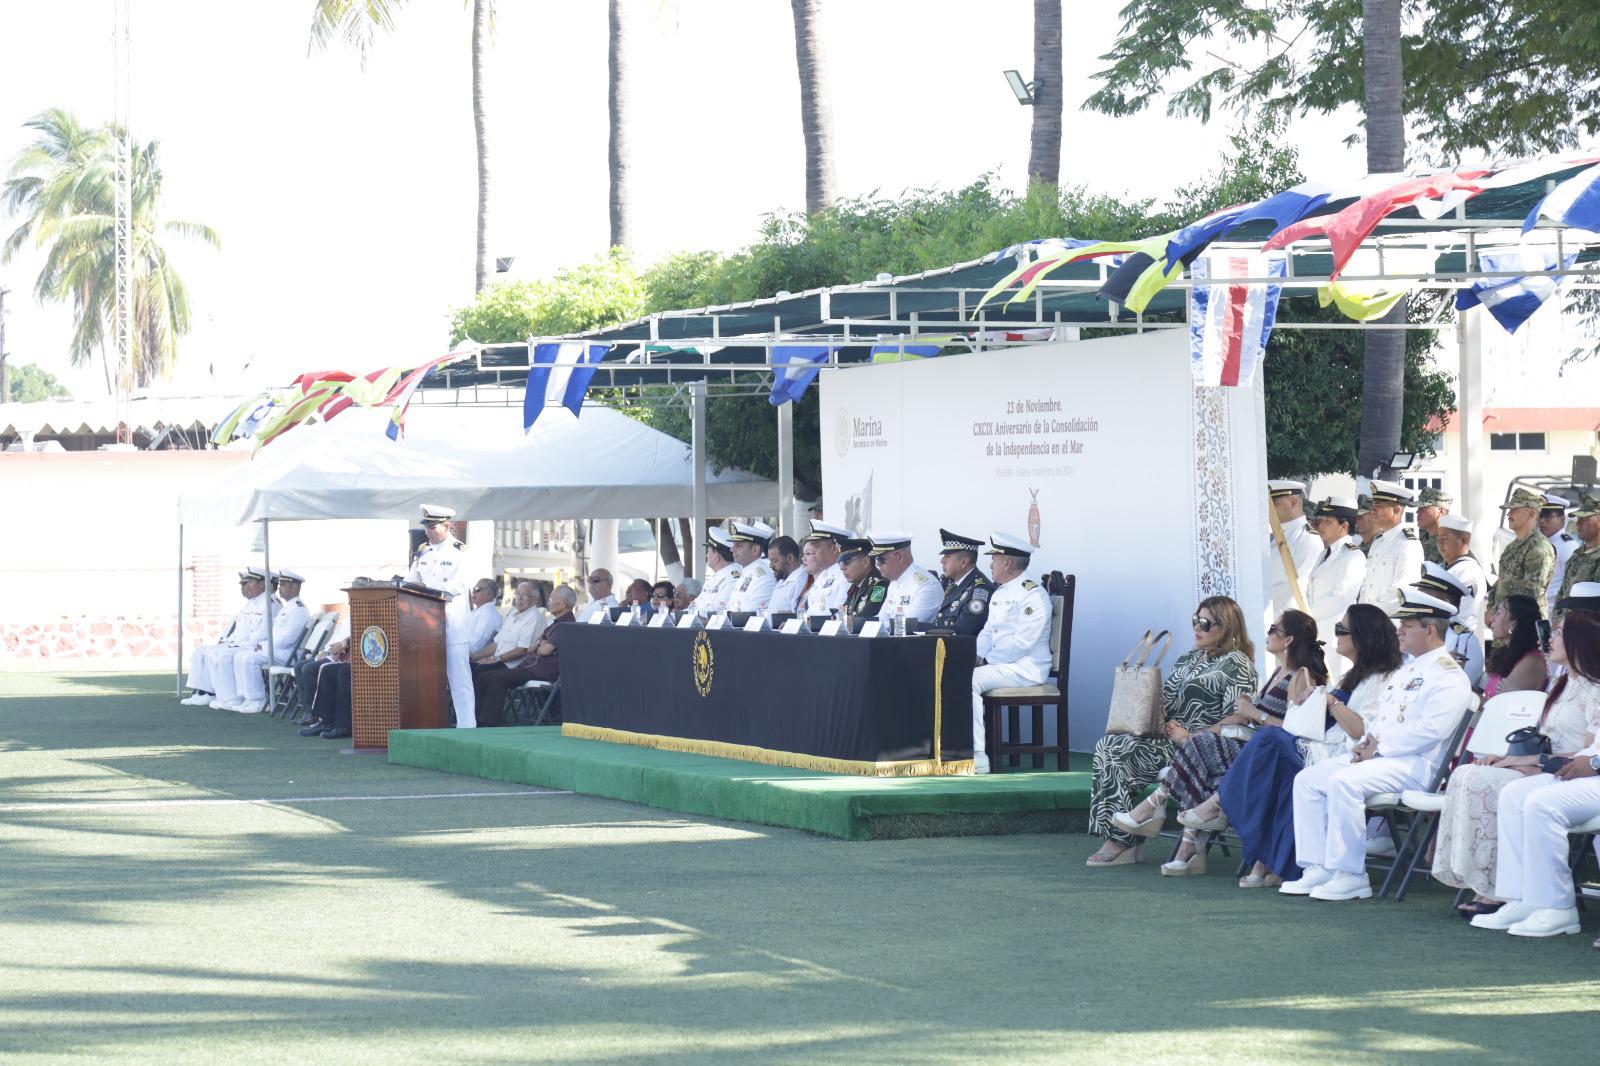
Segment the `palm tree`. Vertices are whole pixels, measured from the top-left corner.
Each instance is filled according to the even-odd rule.
[[[1405,167],[1406,143],[1403,102],[1403,62],[1401,48],[1401,0],[1363,0],[1363,76],[1368,173],[1399,172]],[[1364,364],[1357,474],[1369,477],[1376,468],[1387,474],[1391,458],[1399,447],[1404,394],[1405,334],[1398,328],[1383,328],[1364,331]],[[1378,324],[1396,327],[1407,320],[1406,300],[1402,300]]]
[[[33,288],[39,301],[71,301],[76,322],[69,350],[75,366],[87,363],[98,349],[104,360],[106,336],[115,306],[115,158],[123,131],[110,125],[90,130],[65,110],[44,112],[25,124],[36,136],[14,159],[0,198],[10,213],[24,218],[0,248],[0,257],[7,261],[28,244],[45,250],[45,260]],[[133,328],[130,361],[139,386],[169,375],[177,359],[177,340],[189,331],[192,321],[186,287],[157,237],[162,234],[198,239],[218,248],[217,234],[201,223],[160,219],[161,171],[158,160],[159,142],[132,145],[131,291]]]
[[[1029,181],[1058,185],[1061,154],[1063,93],[1062,70],[1062,0],[1034,0],[1034,76],[1032,125],[1028,171]]]
[[[802,123],[806,154],[806,192],[807,214],[815,215],[830,205],[837,199],[833,158],[831,112],[827,101],[824,50],[820,37],[820,0],[791,0],[795,32],[797,65],[800,85]]]
[[[483,84],[483,59],[491,31],[493,18],[493,0],[468,0],[471,11],[471,95],[477,163],[477,192],[475,292],[483,289],[489,278],[489,261],[486,236],[488,212],[489,175]],[[309,38],[311,48],[323,48],[336,39],[355,49],[364,65],[378,34],[392,32],[395,16],[405,0],[316,0]]]
[[[610,246],[627,247],[631,242],[631,191],[628,184],[629,168],[626,133],[627,87],[625,76],[625,50],[630,27],[624,0],[608,0],[609,39],[608,56],[609,163],[610,181]]]

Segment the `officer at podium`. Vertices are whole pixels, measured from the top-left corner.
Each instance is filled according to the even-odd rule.
[[[418,583],[445,595],[445,655],[447,679],[458,729],[476,727],[474,688],[470,668],[470,580],[465,572],[466,558],[462,544],[454,538],[450,526],[455,510],[434,505],[423,505],[421,521],[427,540],[415,557],[407,576],[407,581]]]

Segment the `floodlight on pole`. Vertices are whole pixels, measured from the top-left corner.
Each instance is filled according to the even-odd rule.
[[[1032,106],[1035,102],[1034,92],[1038,87],[1038,81],[1025,81],[1018,70],[1005,70],[1004,75],[1019,104],[1025,106]]]
[[[1396,452],[1391,458],[1389,464],[1390,468],[1396,471],[1404,471],[1410,469],[1415,461],[1415,452]]]
[[[508,256],[506,257],[497,257],[495,261],[495,267],[496,273],[503,274],[509,272],[515,260],[515,256]]]

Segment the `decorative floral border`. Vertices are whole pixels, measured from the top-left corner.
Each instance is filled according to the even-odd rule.
[[[1238,597],[1237,533],[1236,512],[1232,480],[1233,427],[1230,406],[1224,387],[1193,387],[1191,408],[1193,476],[1192,480],[1195,557],[1194,581],[1197,600],[1216,595]]]

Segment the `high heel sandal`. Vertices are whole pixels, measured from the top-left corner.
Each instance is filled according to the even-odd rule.
[[[1206,871],[1206,852],[1199,845],[1198,838],[1191,830],[1185,830],[1183,841],[1194,847],[1194,852],[1188,860],[1174,859],[1160,866],[1160,871],[1163,876],[1191,876],[1204,875]]]
[[[1195,807],[1179,812],[1177,819],[1184,826],[1200,832],[1221,832],[1227,829],[1230,823],[1226,815],[1220,812],[1216,817],[1208,819],[1200,818]]]
[[[1280,886],[1284,880],[1278,875],[1271,873],[1260,875],[1252,872],[1240,878],[1238,884],[1241,889],[1270,888]]]
[[[1153,813],[1142,821],[1134,819],[1132,811],[1120,812],[1112,816],[1111,821],[1116,828],[1130,835],[1149,838],[1159,835],[1164,826],[1167,814],[1167,795],[1159,791],[1152,794],[1152,798],[1161,797],[1153,803]]]
[[[1098,851],[1089,857],[1085,865],[1092,869],[1133,864],[1142,862],[1142,842],[1126,848],[1115,856],[1108,858],[1101,858],[1102,853]]]

